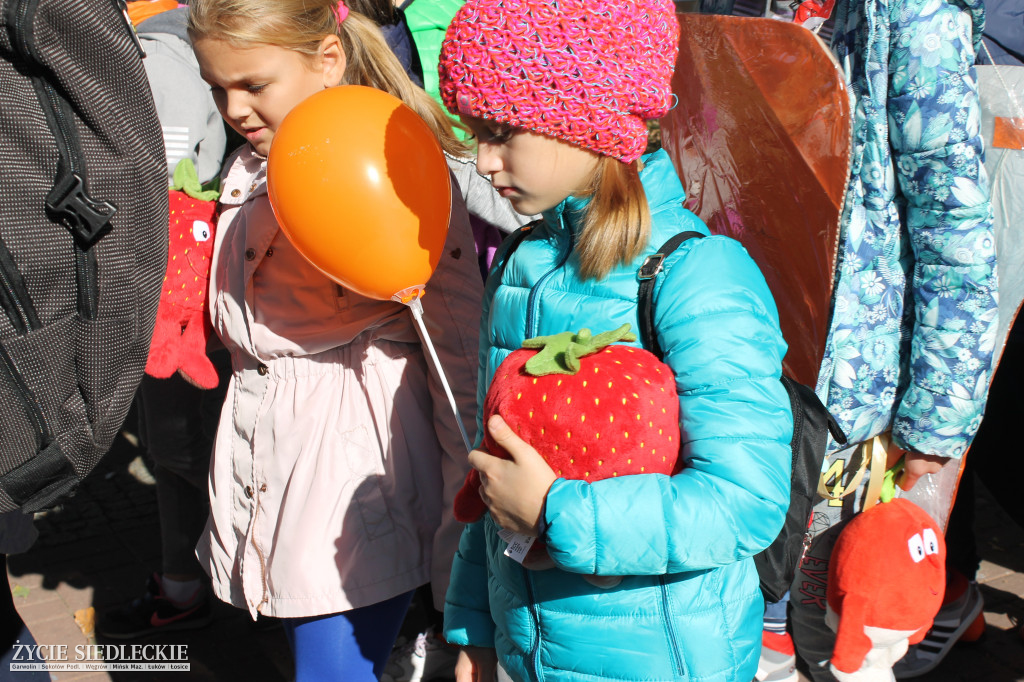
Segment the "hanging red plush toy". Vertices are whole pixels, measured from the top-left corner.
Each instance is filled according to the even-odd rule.
[[[645,349],[612,343],[635,340],[628,324],[616,330],[594,335],[587,329],[525,340],[522,348],[510,354],[497,369],[484,403],[484,424],[494,414],[499,414],[520,437],[535,448],[560,478],[594,481],[617,476],[647,473],[675,474],[681,467],[680,458],[679,404],[672,370]],[[478,520],[487,509],[479,495],[480,479],[474,468],[454,500],[455,518],[466,523]],[[485,432],[483,448],[493,455],[508,459],[510,455]],[[542,551],[542,546],[535,542],[530,554]]]
[[[894,679],[891,666],[906,653],[909,645],[922,641],[941,606],[945,587],[945,546],[941,530],[932,518],[913,502],[905,499],[892,499],[857,515],[840,533],[831,555],[828,581],[826,622],[838,633],[831,661],[831,671],[840,682],[873,682]]]
[[[201,187],[193,162],[185,158],[176,166],[169,194],[170,207],[168,261],[145,373],[156,378],[167,378],[178,372],[189,382],[200,388],[209,389],[216,387],[219,381],[217,373],[206,352],[207,345],[212,329],[206,313],[207,290],[214,242],[214,216],[219,190]]]

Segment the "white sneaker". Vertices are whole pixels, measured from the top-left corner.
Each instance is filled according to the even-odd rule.
[[[458,655],[458,648],[450,646],[433,628],[429,628],[424,632],[419,633],[413,641],[394,648],[381,678],[381,682],[425,682],[435,679],[454,679],[454,670]]]

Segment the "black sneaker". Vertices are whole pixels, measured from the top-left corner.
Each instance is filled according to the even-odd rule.
[[[97,627],[99,634],[111,639],[131,639],[163,631],[198,629],[207,626],[212,620],[210,610],[209,597],[204,594],[193,605],[182,608],[177,606],[167,599],[162,588],[160,574],[155,573],[147,580],[146,591],[144,595],[121,607],[110,610],[101,617]]]
[[[921,642],[910,647],[906,653],[892,668],[895,678],[899,680],[911,678],[926,674],[938,666],[958,640],[976,641],[984,631],[983,599],[979,587],[975,581],[969,581],[963,595],[943,606],[936,615],[932,625]]]

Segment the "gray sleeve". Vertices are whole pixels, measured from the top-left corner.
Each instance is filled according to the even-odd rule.
[[[494,226],[503,233],[509,233],[539,217],[537,216],[525,216],[516,212],[508,201],[495,192],[489,181],[476,172],[475,158],[463,158],[446,155],[446,160],[458,183],[468,211],[471,216]]]
[[[204,81],[200,81],[205,88],[211,107],[207,115],[204,138],[199,144],[197,169],[200,181],[204,183],[218,176],[226,148],[226,136],[225,124],[210,94],[209,88]]]
[[[181,159],[190,158],[196,166],[200,180],[206,182],[219,174],[226,143],[226,134],[222,120],[211,95],[209,86],[200,78],[197,64],[188,44],[173,36],[162,34],[159,40],[144,41],[147,57],[143,61],[150,82],[157,111],[163,132],[167,158],[168,178],[172,176],[174,168]],[[179,41],[187,52],[183,52],[177,45],[167,45],[172,40]]]

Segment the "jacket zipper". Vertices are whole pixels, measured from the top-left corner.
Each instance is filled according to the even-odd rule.
[[[261,579],[262,593],[260,602],[257,605],[256,610],[259,614],[262,606],[268,603],[268,593],[266,577],[266,571],[265,560],[262,551],[253,543],[260,563]]]
[[[62,160],[66,160],[70,173],[76,173],[81,165],[78,154],[71,151],[69,143],[70,135],[66,118],[63,110],[58,101],[59,97],[51,85],[34,73],[31,78],[36,85],[37,91],[44,93],[48,101],[50,111],[53,115],[53,133]],[[15,34],[19,39],[20,53],[36,65],[42,64],[34,48],[34,34],[31,28],[31,22],[38,8],[38,0],[24,0],[19,4]]]
[[[9,18],[7,23],[14,28],[15,32],[12,38],[12,44],[14,36],[20,36],[22,40],[21,48],[23,53],[27,54],[26,50],[27,42],[24,37],[25,34],[24,29],[28,24],[27,17],[30,4],[33,8],[33,15],[37,2],[30,2],[30,0],[23,0],[15,5],[13,5],[14,0],[12,0],[12,8],[8,10],[8,14],[13,16],[13,22]]]
[[[27,289],[12,257],[4,243],[0,240],[0,300],[16,333],[21,336],[40,326],[36,313],[27,294]]]
[[[537,283],[532,287],[528,300],[528,309],[525,330],[525,338],[531,338],[538,335],[538,331],[535,327],[539,293],[542,286],[555,272],[564,266],[571,255],[574,247],[574,234],[566,222],[563,215],[559,217],[563,227],[569,235],[568,247],[557,264],[538,279]]]
[[[533,627],[535,631],[534,646],[530,654],[532,669],[532,678],[538,682],[542,681],[540,656],[541,648],[541,629],[539,609],[537,605],[529,569],[521,567],[527,592],[529,605],[529,609],[532,620]]]
[[[0,343],[0,365],[17,388],[16,394],[20,394],[22,404],[35,432],[38,451],[44,450],[52,440],[52,435],[46,424],[42,411],[21,375],[17,370],[5,347]]]
[[[64,101],[49,83],[39,81],[39,90],[46,98],[55,123],[52,129],[61,158],[67,161],[67,173],[57,183],[47,197],[46,203],[48,208],[56,213],[65,215],[68,210],[83,223],[89,224],[92,229],[93,224],[74,203],[84,203],[90,208],[97,208],[97,204],[88,197],[83,178],[85,170],[80,148],[71,141],[77,139],[72,123],[67,119]],[[98,229],[72,230],[79,313],[87,320],[96,320],[98,305],[97,265],[91,248],[81,248],[77,239],[81,238],[90,246],[90,239],[98,233]],[[99,213],[109,220],[115,209],[104,201],[107,208],[99,207]],[[69,222],[76,223],[73,217]]]
[[[58,152],[57,178],[45,201],[47,209],[65,220],[73,236],[74,260],[76,268],[77,306],[80,315],[87,320],[95,320],[98,313],[98,268],[95,255],[90,248],[118,209],[108,202],[94,200],[88,194],[84,179],[86,168],[73,123],[67,118],[70,106],[51,84],[37,74],[32,74],[30,78],[42,106]],[[25,58],[35,65],[42,63],[35,51],[32,21],[38,8],[38,0],[24,0],[17,6],[13,32],[19,41],[17,47]],[[116,8],[119,0],[114,0]]]
[[[35,309],[28,295],[27,289],[12,256],[4,244],[0,243],[0,277],[2,281],[4,302],[8,317],[17,334],[23,336],[41,326]],[[6,348],[0,345],[0,364],[14,386],[35,433],[38,451],[44,450],[53,439],[41,407],[11,358]],[[21,37],[21,47],[27,51],[28,43],[25,37],[25,28],[29,25],[30,8],[33,16],[38,3],[23,1],[8,10],[8,24],[15,26],[13,37]]]
[[[265,558],[261,549],[255,538],[255,534],[256,522],[260,512],[260,505],[255,487],[252,501],[253,499],[254,509],[251,525],[253,529],[253,534],[251,542],[259,560],[260,566],[260,574],[262,592],[260,601],[256,607],[257,612],[260,612],[260,608],[268,602],[268,590],[266,574],[266,567]]]
[[[525,329],[526,339],[537,335],[536,324],[536,311],[540,289],[547,280],[551,278],[556,271],[563,267],[571,255],[574,244],[574,235],[571,229],[567,226],[563,216],[559,216],[562,224],[569,236],[568,245],[558,262],[547,272],[539,278],[537,282],[531,289],[527,304],[527,315]],[[539,610],[537,606],[531,578],[527,569],[522,567],[523,574],[529,602],[529,609],[535,632],[535,641],[533,650],[531,654],[532,678],[538,682],[542,682],[540,657],[541,649],[541,627]]]
[[[663,575],[659,577],[666,628],[674,663],[676,668],[676,673],[680,676],[685,676],[682,657],[679,650],[673,618],[669,600],[668,591],[665,576]]]
[[[141,59],[145,59],[147,55],[143,46],[131,21],[129,14],[126,0],[112,0],[115,10],[124,20],[126,29]]]

